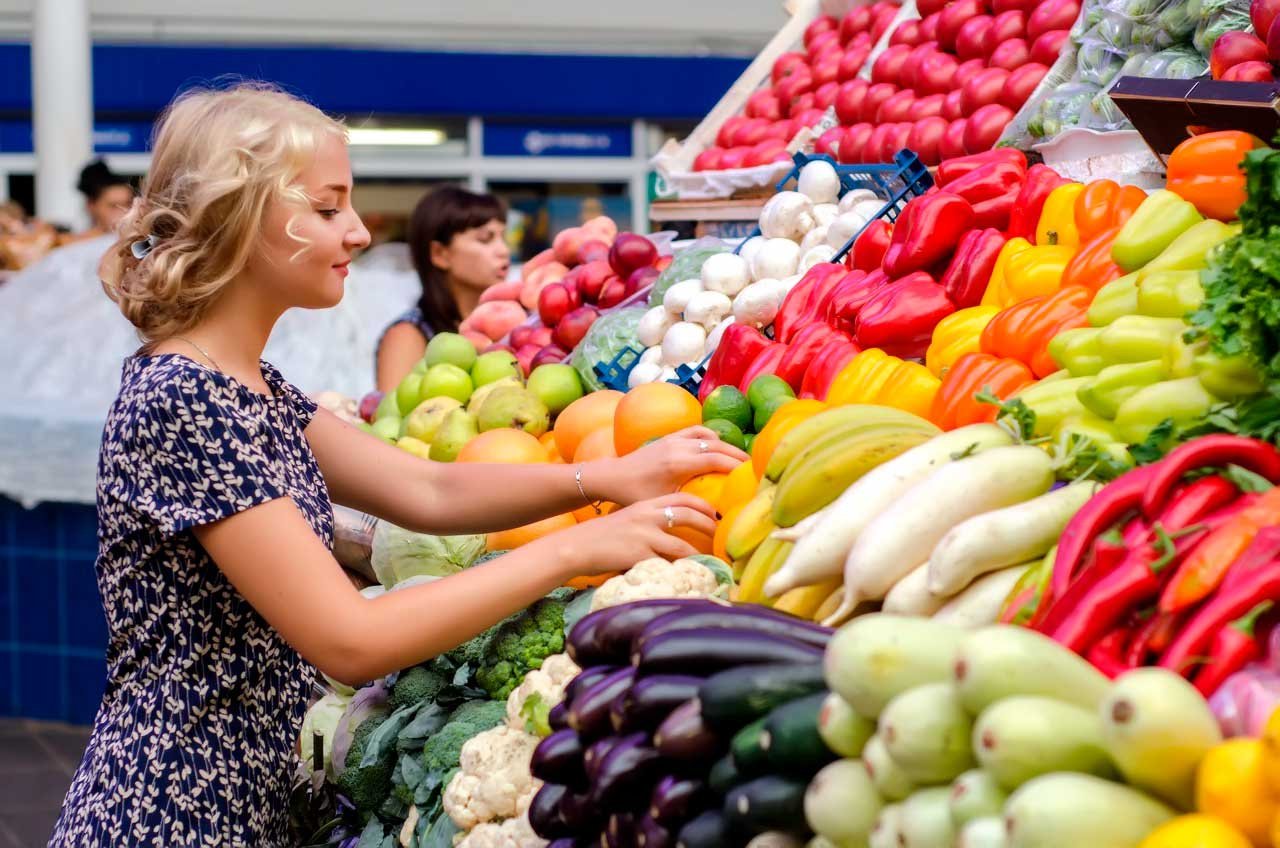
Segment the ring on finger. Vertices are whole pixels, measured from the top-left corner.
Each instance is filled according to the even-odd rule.
[[[708,442],[704,440],[699,440],[697,444],[699,451],[704,453],[708,451],[710,447]]]
[[[673,529],[675,524],[675,516],[673,508],[669,506],[663,508],[663,514],[666,521],[666,525],[668,529]]]

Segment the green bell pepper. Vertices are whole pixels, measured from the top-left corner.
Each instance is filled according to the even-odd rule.
[[[1232,401],[1262,391],[1264,385],[1257,371],[1243,355],[1225,357],[1197,344],[1192,362],[1195,376],[1206,390],[1216,396]]]
[[[1164,363],[1158,360],[1110,365],[1079,388],[1077,395],[1080,401],[1087,409],[1103,419],[1114,419],[1121,404],[1143,388],[1165,379]]]
[[[1143,388],[1123,402],[1117,411],[1115,422],[1117,432],[1124,442],[1134,444],[1144,441],[1151,431],[1165,419],[1172,419],[1175,424],[1187,424],[1204,415],[1219,399],[1208,392],[1194,376],[1175,380],[1161,381]]]
[[[1021,400],[1036,414],[1036,436],[1051,435],[1063,421],[1069,417],[1083,415],[1086,411],[1077,396],[1077,390],[1091,378],[1082,377],[1041,381],[1026,388],[1015,396]]]
[[[1199,345],[1193,345],[1186,342],[1183,335],[1179,334],[1169,344],[1162,358],[1162,362],[1167,379],[1178,379],[1195,376],[1194,357],[1201,349]]]
[[[1157,318],[1141,315],[1125,315],[1105,327],[1099,335],[1099,347],[1103,359],[1110,364],[1141,362],[1152,360],[1160,361],[1172,339],[1186,331],[1186,326],[1179,318]]]
[[[1196,270],[1174,270],[1150,271],[1144,270],[1140,275],[1137,300],[1140,315],[1179,319],[1198,308],[1203,302],[1205,295],[1200,279],[1200,272]]]
[[[1124,271],[1133,272],[1148,264],[1173,243],[1176,238],[1196,224],[1204,220],[1194,205],[1168,190],[1162,189],[1154,192],[1139,206],[1117,235],[1112,247],[1112,258]]]
[[[1107,364],[1101,354],[1098,342],[1098,337],[1102,330],[1094,327],[1083,327],[1064,331],[1055,336],[1048,345],[1048,353],[1060,367],[1067,370],[1072,377],[1090,376],[1099,373]]]
[[[1062,449],[1069,444],[1072,435],[1088,439],[1101,451],[1107,454],[1121,466],[1133,466],[1133,459],[1120,439],[1112,422],[1088,412],[1077,416],[1070,416],[1062,421],[1053,433],[1054,443]]]
[[[1207,219],[1194,224],[1179,235],[1162,252],[1143,267],[1143,272],[1182,270],[1193,270],[1198,271],[1207,267],[1209,252],[1215,247],[1233,236],[1239,231],[1239,227],[1227,224],[1214,219]]]
[[[1137,274],[1128,274],[1104,285],[1096,293],[1086,315],[1089,324],[1094,327],[1105,327],[1120,317],[1126,315],[1136,315],[1138,311],[1138,297]]]

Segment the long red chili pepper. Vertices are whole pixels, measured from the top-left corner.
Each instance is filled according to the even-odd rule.
[[[1159,656],[1170,644],[1183,618],[1180,614],[1161,613],[1157,611],[1143,626],[1127,648],[1126,661],[1133,667],[1145,665],[1151,655]]]
[[[1195,676],[1193,682],[1197,689],[1207,698],[1213,695],[1230,676],[1261,655],[1263,640],[1257,630],[1258,620],[1275,604],[1270,599],[1258,604],[1246,614],[1220,630],[1215,637],[1211,655]]]
[[[1134,516],[1122,527],[1098,537],[1089,552],[1084,566],[1061,597],[1039,606],[1030,626],[1046,634],[1051,634],[1068,614],[1088,595],[1101,579],[1118,567],[1130,550],[1147,541],[1152,527],[1140,516]]]
[[[1257,439],[1227,434],[1200,437],[1176,448],[1157,464],[1142,499],[1142,510],[1149,518],[1158,513],[1175,485],[1188,472],[1201,467],[1220,467],[1233,464],[1258,474],[1274,483],[1280,482],[1280,451],[1268,443]]]
[[[1109,678],[1114,679],[1132,668],[1124,659],[1126,639],[1130,636],[1126,627],[1119,627],[1114,629],[1101,638],[1089,649],[1086,655],[1087,660]]]

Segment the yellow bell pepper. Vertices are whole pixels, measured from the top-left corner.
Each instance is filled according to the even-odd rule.
[[[998,307],[982,305],[956,311],[936,324],[929,347],[926,353],[926,366],[935,375],[941,378],[950,367],[963,355],[979,351],[982,330],[999,311]]]
[[[1270,715],[1261,735],[1262,749],[1262,768],[1264,776],[1273,794],[1280,796],[1280,708],[1276,708]]]
[[[874,347],[858,354],[836,377],[828,394],[827,403],[831,406],[854,404],[876,404],[898,408],[926,418],[942,381],[922,365],[891,356]]]
[[[1076,253],[1076,247],[1054,246],[1034,246],[1013,255],[1007,263],[998,301],[994,304],[1003,309],[1033,297],[1055,293],[1060,288],[1065,268]],[[988,303],[984,296],[984,304]]]
[[[1080,237],[1075,218],[1076,201],[1086,187],[1081,183],[1068,183],[1053,190],[1045,201],[1036,231],[1036,244],[1040,246],[1054,246],[1079,247]]]
[[[1209,750],[1198,767],[1196,781],[1196,809],[1225,820],[1241,832],[1256,846],[1268,846],[1271,823],[1277,814],[1277,800],[1264,775],[1263,744],[1259,739],[1235,738],[1226,741]]]
[[[1006,272],[1007,266],[1011,258],[1033,247],[1026,238],[1016,237],[1009,240],[999,253],[993,270],[982,300],[981,305],[992,305],[1003,308],[1005,297],[1004,293]]]
[[[1252,848],[1252,844],[1242,833],[1227,822],[1216,817],[1202,814],[1187,814],[1170,820],[1152,832],[1139,844],[1138,848]]]
[[[874,392],[886,380],[893,365],[889,360],[898,358],[889,356],[881,348],[870,348],[859,353],[837,374],[828,391],[827,402],[829,406],[835,406],[866,402],[864,398],[868,391]]]

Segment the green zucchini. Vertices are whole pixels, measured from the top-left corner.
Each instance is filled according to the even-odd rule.
[[[722,848],[729,843],[728,830],[724,817],[719,811],[708,810],[686,824],[680,829],[676,844],[677,848]]]
[[[708,787],[718,796],[722,798],[735,786],[743,782],[744,778],[735,765],[732,754],[727,754],[712,765],[707,778]]]
[[[807,781],[789,779],[773,775],[758,778],[734,788],[726,795],[722,811],[731,831],[737,834],[752,835],[772,830],[792,832],[805,829],[804,802]]]
[[[782,772],[810,775],[836,758],[827,746],[819,732],[818,719],[828,693],[820,692],[796,700],[774,709],[764,720],[764,727],[759,744],[772,768]]]
[[[775,708],[798,698],[826,689],[821,663],[808,664],[773,664],[746,666],[726,670],[710,676],[699,690],[702,720],[714,730],[735,730],[766,715]]]
[[[732,739],[730,749],[734,766],[739,773],[745,775],[760,774],[766,770],[768,759],[762,744],[767,718],[762,718],[741,729]]]

